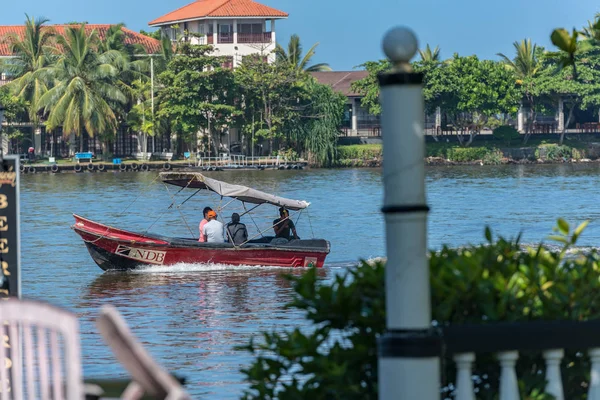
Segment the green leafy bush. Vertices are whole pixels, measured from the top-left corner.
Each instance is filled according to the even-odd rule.
[[[361,145],[356,145],[338,146],[337,151],[338,160],[366,159],[381,158],[382,156],[382,145],[378,144],[365,144]]]
[[[363,263],[327,284],[320,283],[315,269],[309,270],[301,277],[288,277],[294,284],[295,298],[287,307],[304,311],[313,328],[307,331],[298,329],[288,332],[264,332],[259,343],[252,341],[242,348],[255,356],[251,365],[243,371],[250,386],[243,395],[243,399],[377,399],[377,362],[376,339],[385,329],[385,306],[384,263]],[[502,321],[565,320],[584,320],[600,317],[600,258],[594,249],[584,255],[573,248],[585,225],[581,225],[572,232],[566,221],[560,220],[551,239],[560,243],[560,247],[549,247],[542,244],[535,248],[523,248],[518,239],[493,238],[490,229],[485,230],[486,243],[455,249],[447,247],[430,253],[430,269],[433,319],[440,325]],[[542,400],[552,398],[544,393],[543,361],[539,353],[521,352],[517,367],[522,398]],[[566,352],[562,373],[566,399],[585,398],[586,383],[589,379],[589,360],[580,353]],[[495,399],[498,392],[499,364],[492,356],[478,354],[474,374],[481,378],[476,381],[477,399]],[[445,360],[445,386],[451,389],[455,374],[453,361]]]
[[[503,153],[499,150],[495,149],[491,149],[483,158],[482,160],[483,164],[488,165],[498,165],[502,163],[503,155]]]
[[[492,134],[494,138],[498,139],[504,142],[508,146],[510,147],[511,141],[520,139],[520,134],[516,129],[511,126],[504,125],[498,127],[494,129]]]
[[[494,150],[484,147],[469,147],[465,148],[459,147],[454,147],[447,150],[447,158],[452,161],[459,162],[470,162],[475,161],[482,160]]]
[[[541,144],[536,151],[536,155],[540,158],[545,160],[554,161],[564,161],[568,160],[572,158],[572,148],[568,146],[564,145],[552,144]]]

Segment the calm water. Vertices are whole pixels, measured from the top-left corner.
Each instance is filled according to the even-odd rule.
[[[22,175],[22,288],[25,297],[42,299],[76,312],[81,321],[85,377],[126,377],[96,332],[94,320],[101,305],[110,303],[118,307],[137,336],[163,366],[188,378],[188,390],[197,397],[223,399],[238,397],[244,387],[238,370],[250,361],[246,354],[233,351],[235,345],[246,344],[250,336],[262,330],[291,328],[303,323],[301,314],[282,309],[282,305],[290,299],[291,287],[280,277],[281,269],[182,264],[171,268],[151,268],[132,273],[103,273],[93,262],[79,237],[69,229],[73,213],[134,230],[181,236],[197,235],[197,225],[203,206],[218,206],[221,200],[216,197],[197,195],[178,210],[165,211],[176,191],[157,182],[155,173],[106,173],[102,174]],[[545,166],[467,167],[439,167],[427,169],[428,202],[432,209],[429,220],[429,245],[436,248],[442,244],[459,245],[482,241],[484,224],[489,224],[496,233],[511,236],[523,231],[524,242],[537,243],[550,233],[556,217],[561,216],[572,222],[592,220],[580,242],[586,247],[600,244],[600,210],[597,193],[600,182],[600,165],[555,165]],[[383,219],[379,212],[382,197],[381,174],[379,170],[343,170],[228,172],[211,173],[218,179],[247,185],[283,196],[311,201],[310,224],[304,214],[298,225],[299,236],[306,238],[314,235],[331,240],[332,250],[322,277],[327,280],[361,258],[384,256]],[[255,223],[264,227],[277,216],[277,208],[266,206],[258,209]],[[182,202],[191,192],[181,192],[175,197]],[[253,222],[246,218],[247,226],[256,232]],[[228,207],[224,215],[240,209]]]

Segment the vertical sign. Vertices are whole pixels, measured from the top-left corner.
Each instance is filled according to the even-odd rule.
[[[21,291],[20,282],[20,243],[19,172],[19,159],[17,155],[0,157],[0,298],[5,300],[11,297],[20,298]],[[11,370],[12,365],[11,350],[11,339],[8,333],[8,326],[4,323],[5,328],[2,334],[2,345],[5,349],[7,357],[4,368],[9,369],[7,386],[9,393],[11,390]]]
[[[8,156],[4,156],[0,163],[0,273],[0,298],[12,297],[16,297],[20,298],[21,291],[20,282],[20,252],[19,189],[19,161],[18,156],[12,155]]]

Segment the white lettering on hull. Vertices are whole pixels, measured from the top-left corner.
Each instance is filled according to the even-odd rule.
[[[115,253],[124,257],[148,263],[162,265],[164,262],[166,254],[166,251],[162,251],[148,250],[119,245],[117,248]]]

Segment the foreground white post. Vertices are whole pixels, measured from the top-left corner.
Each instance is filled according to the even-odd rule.
[[[564,349],[551,349],[543,352],[543,356],[546,362],[546,393],[553,395],[556,400],[564,400],[564,394],[560,367],[561,361],[564,356]]]
[[[600,348],[593,348],[588,351],[590,357],[591,363],[591,369],[590,373],[591,377],[589,385],[588,400],[600,400]]]
[[[425,144],[423,124],[422,74],[413,73],[409,62],[417,50],[417,41],[412,31],[401,27],[390,30],[386,35],[383,42],[384,51],[395,67],[391,71],[379,76],[381,91],[383,142],[384,211],[385,215],[387,264],[386,269],[386,297],[387,331],[382,337],[379,344],[379,398],[383,400],[436,400],[440,398],[440,368],[439,361],[440,347],[438,338],[432,334],[431,323],[429,274],[426,253],[426,219],[428,208],[425,202],[425,179],[424,166]]]
[[[516,373],[515,366],[519,356],[518,351],[505,351],[497,354],[501,367],[499,395],[499,400],[519,400],[520,398]]]

